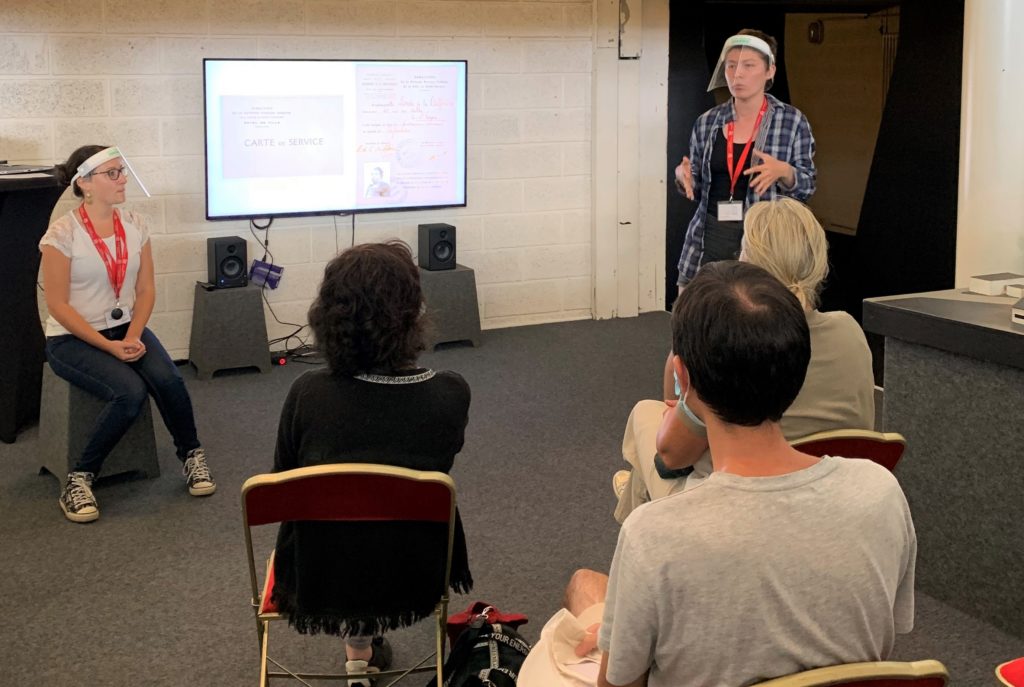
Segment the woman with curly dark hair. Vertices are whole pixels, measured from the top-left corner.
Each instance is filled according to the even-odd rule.
[[[356,245],[333,259],[327,266],[319,292],[309,311],[309,323],[328,367],[303,374],[292,386],[281,413],[275,457],[275,471],[326,463],[378,463],[420,470],[449,471],[463,444],[470,400],[470,388],[461,376],[451,371],[435,371],[417,366],[417,355],[424,349],[423,300],[418,271],[408,247],[401,241]],[[368,578],[358,562],[361,556],[396,556],[389,532],[394,523],[284,523],[279,531],[275,557],[275,603],[300,633],[322,632],[346,637],[346,672],[362,672],[369,668],[387,669],[391,652],[381,633],[430,616],[434,603],[410,615],[404,612],[418,591],[397,557],[393,579]],[[462,528],[458,522],[451,575],[452,589],[465,593],[472,585]],[[427,543],[430,533],[415,533],[412,540]],[[351,601],[353,587],[360,589],[358,605]],[[336,613],[322,613],[323,608],[338,609]]]

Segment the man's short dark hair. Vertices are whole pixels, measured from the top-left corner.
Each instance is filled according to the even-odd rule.
[[[725,423],[744,426],[757,426],[767,421],[778,422],[797,396],[803,384],[810,356],[810,340],[806,316],[797,298],[766,270],[748,263],[723,261],[704,265],[676,301],[672,316],[673,351],[680,356],[689,373],[690,383],[705,404]]]
[[[319,348],[333,374],[352,375],[369,372],[386,374],[413,367],[419,352],[426,348],[422,314],[423,298],[418,270],[407,245],[396,239],[385,243],[359,244],[344,251],[328,263],[317,297],[309,309],[308,320]]]

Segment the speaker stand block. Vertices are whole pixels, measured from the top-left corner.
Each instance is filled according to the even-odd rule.
[[[431,350],[438,344],[457,341],[469,341],[475,346],[480,346],[480,320],[474,270],[461,265],[456,265],[455,269],[432,271],[420,268],[421,283],[428,314],[432,325],[427,344]]]
[[[198,379],[210,380],[216,370],[246,367],[256,367],[262,372],[269,372],[271,368],[268,340],[260,287],[253,285],[242,287],[208,290],[197,283],[195,287],[193,317],[189,353],[189,360],[196,369]]]

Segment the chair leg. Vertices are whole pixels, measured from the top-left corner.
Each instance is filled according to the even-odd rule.
[[[260,687],[266,687],[268,684],[268,657],[269,627],[266,621],[261,624],[261,652],[260,675]]]
[[[446,627],[446,615],[442,608],[436,611],[437,620],[436,631],[436,654],[435,659],[437,675],[436,687],[442,687],[443,683],[444,646]]]

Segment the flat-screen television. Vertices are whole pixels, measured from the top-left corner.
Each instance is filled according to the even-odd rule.
[[[211,220],[244,219],[466,206],[466,123],[467,61],[294,60],[290,59],[204,59],[206,217]]]

